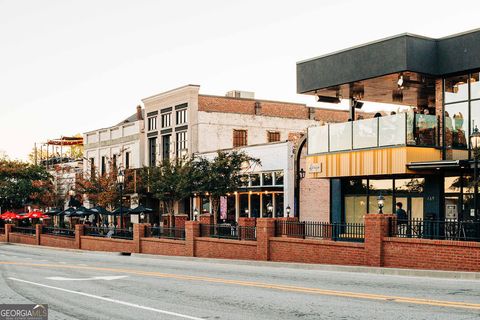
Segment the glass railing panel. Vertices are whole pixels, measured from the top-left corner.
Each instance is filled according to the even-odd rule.
[[[379,122],[379,146],[405,145],[406,141],[406,118],[408,114],[404,113],[394,115],[386,116],[378,118]]]
[[[357,149],[377,147],[378,143],[378,118],[370,118],[372,119],[359,120],[353,122],[353,149]]]
[[[352,122],[346,122],[344,123],[337,123],[329,125],[330,134],[329,138],[330,142],[330,151],[336,151],[351,150],[352,146]]]
[[[437,119],[435,115],[415,114],[413,126],[413,131],[414,141],[413,145],[422,146],[436,146],[437,136]],[[411,141],[409,141],[409,144],[412,144]]]
[[[323,126],[317,126],[308,128],[308,154],[314,154],[328,152],[328,124]]]

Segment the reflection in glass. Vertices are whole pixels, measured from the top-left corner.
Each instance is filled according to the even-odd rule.
[[[436,145],[436,125],[437,119],[435,115],[415,114],[415,125],[416,145],[423,146],[432,146]]]
[[[275,185],[279,186],[283,186],[284,182],[284,176],[283,171],[276,171],[275,174]]]
[[[284,215],[284,194],[282,193],[275,193],[275,217],[283,217]]]
[[[468,99],[468,75],[458,76],[452,77],[445,79],[445,103],[449,103],[453,102],[464,101]]]
[[[203,214],[211,212],[210,211],[210,201],[209,197],[205,197],[205,196],[201,198],[201,202],[202,212]]]
[[[476,99],[480,98],[480,83],[479,74],[478,72],[471,74],[470,81],[471,99]]]
[[[263,180],[263,184],[262,185],[266,186],[270,186],[273,185],[273,181],[272,172],[266,172],[268,173],[263,173],[262,176]]]
[[[345,194],[366,194],[368,188],[366,179],[350,179],[352,180],[348,180],[345,184]]]
[[[461,177],[459,176],[455,176],[453,177],[445,177],[444,180],[444,192],[447,193],[460,193],[461,189]]]
[[[392,207],[393,201],[393,196],[389,195],[384,195],[384,206],[382,210],[384,214],[391,213],[392,213],[393,205]],[[378,195],[374,195],[376,196],[369,196],[369,208],[368,213],[377,213],[379,212],[378,201]]]
[[[363,223],[363,217],[366,213],[366,206],[367,196],[345,196],[344,200],[345,210],[345,223]]]
[[[401,191],[411,193],[422,193],[424,189],[425,179],[423,178],[414,178],[410,179],[395,179],[395,190],[397,191]]]
[[[268,193],[268,194],[263,193],[262,198],[262,217],[272,217],[273,213],[273,212],[269,211],[268,209],[268,205],[272,206],[272,211],[273,211],[273,197],[272,193]]]
[[[258,174],[251,174],[250,176],[250,180],[251,186],[260,186],[260,175]]]
[[[445,142],[447,147],[460,148],[466,148],[467,146],[466,132],[468,132],[468,103],[464,102],[465,103],[457,103],[445,105]]]
[[[378,121],[378,118],[373,118],[371,119],[359,120],[353,122],[353,148],[355,149],[375,147],[377,146]]]
[[[391,179],[381,179],[377,180],[373,179],[369,179],[369,188],[371,192],[375,192],[379,193],[381,191],[383,195],[387,194],[391,194],[393,189],[393,180]]]
[[[471,123],[470,131],[473,132],[475,125],[480,131],[480,101],[473,101],[472,100],[470,109]]]
[[[352,146],[352,122],[346,122],[344,123],[340,123],[330,124],[330,133],[329,137],[330,141],[330,151],[350,150]]]

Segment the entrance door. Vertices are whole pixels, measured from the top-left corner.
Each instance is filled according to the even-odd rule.
[[[397,196],[396,199],[396,203],[401,202],[403,205],[403,209],[406,210],[408,218],[411,219],[423,219],[424,217],[424,210],[423,197],[415,196]]]

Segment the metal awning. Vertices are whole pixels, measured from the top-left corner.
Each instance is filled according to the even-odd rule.
[[[442,169],[456,169],[463,168],[467,166],[468,166],[468,160],[442,160],[438,161],[418,162],[412,162],[407,164],[407,168],[411,170]]]

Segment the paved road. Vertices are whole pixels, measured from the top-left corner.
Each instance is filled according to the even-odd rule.
[[[480,281],[426,278],[318,270],[299,267],[292,268],[271,264],[257,264],[227,261],[147,256],[121,256],[116,254],[79,251],[69,251],[17,245],[0,244],[0,303],[48,303],[51,319],[277,319],[480,319]]]

